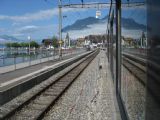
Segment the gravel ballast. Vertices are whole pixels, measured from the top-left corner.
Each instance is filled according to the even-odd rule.
[[[75,81],[71,86],[55,105],[51,108],[50,112],[47,113],[44,119],[47,120],[119,120],[120,118],[118,111],[116,108],[113,86],[113,85],[106,56],[104,51],[101,51],[99,54],[82,73]]]

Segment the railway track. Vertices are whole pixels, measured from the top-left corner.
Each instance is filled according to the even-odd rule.
[[[160,66],[153,62],[142,58],[141,57],[130,54],[127,54],[123,53],[122,55],[123,61],[122,63],[124,66],[125,67],[134,75],[140,80],[144,79],[146,80],[147,78],[143,76],[140,75],[145,74],[145,76],[148,74],[153,79],[159,84],[160,84],[159,81],[159,74],[156,72],[159,71],[160,67]],[[148,69],[149,70],[145,69],[149,66],[150,66],[150,68],[154,67],[156,71]],[[143,82],[146,83],[146,81]]]
[[[122,57],[123,61],[122,63],[125,68],[134,75],[141,84],[146,87],[146,88],[154,100],[160,105],[159,102],[160,101],[159,96],[156,96],[159,94],[155,93],[160,91],[155,90],[153,89],[160,85],[159,79],[157,78],[159,78],[159,74],[155,73],[157,72],[151,69],[147,69],[147,68],[149,65],[154,66],[154,68],[159,68],[159,66],[157,66],[155,67],[155,63],[151,62],[152,61],[147,61],[138,57],[129,56],[123,55]],[[152,80],[152,85],[148,85],[146,84],[147,80],[147,79]],[[151,68],[153,67],[148,67]]]
[[[147,76],[146,71],[147,73],[146,68],[146,64],[139,60],[135,58],[133,59],[127,56],[122,56],[123,62],[122,61],[123,66],[137,78],[141,84],[145,86],[146,84]]]
[[[100,51],[96,51],[81,60],[80,61],[79,63],[62,75],[58,77],[58,78],[48,85],[46,86],[42,86],[43,89],[38,92],[30,98],[25,101],[25,102],[21,104],[17,107],[8,113],[3,116],[0,117],[0,119],[7,120],[23,120],[27,119],[32,120],[42,119],[44,116],[50,109],[60,97],[69,87],[72,83],[80,74],[89,64],[95,57],[99,52]]]

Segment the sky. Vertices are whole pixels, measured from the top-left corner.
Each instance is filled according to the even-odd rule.
[[[41,39],[53,36],[58,34],[58,11],[57,7],[58,3],[58,0],[1,0],[0,7],[0,35],[4,35],[4,34],[16,37],[20,39],[26,39],[29,34],[33,39]],[[68,9],[64,8],[63,11],[63,15],[67,16],[67,17],[63,19],[63,27],[70,24],[74,23],[77,19],[81,19],[90,16],[95,16],[95,11],[97,10],[75,9]],[[74,0],[63,0],[63,4],[71,3],[75,3]],[[81,0],[77,0],[76,3],[81,3]],[[91,1],[87,0],[84,2],[89,2]],[[92,0],[92,2],[96,2],[96,0],[94,1]],[[103,3],[103,0],[99,0],[102,1]]]
[[[55,35],[58,35],[58,11],[57,7],[58,3],[58,0],[0,0],[0,35],[10,35],[22,40],[26,40],[29,35],[32,39],[37,40],[41,40],[45,38],[49,38]],[[76,20],[85,18],[91,16],[95,17],[96,11],[98,9],[80,9],[82,8],[76,9],[71,9],[63,8],[63,16],[68,16],[64,18],[63,19],[63,27],[73,24]],[[73,38],[80,37],[84,37],[85,35],[92,34],[96,34],[105,33],[106,29],[103,24],[99,24],[101,25],[94,25],[89,28],[91,29],[87,29],[82,31],[71,31],[73,32],[69,35]],[[73,3],[81,3],[81,0],[62,0],[63,5],[64,4]],[[102,18],[108,14],[109,9],[100,9],[103,15],[99,18]],[[83,0],[85,3],[90,2],[107,2],[107,0]],[[144,22],[142,16],[141,21],[139,18],[138,21],[139,23]],[[124,16],[131,15],[126,12],[124,12]],[[63,38],[66,34],[67,33],[63,33]],[[130,14],[133,16],[134,18],[134,15]]]

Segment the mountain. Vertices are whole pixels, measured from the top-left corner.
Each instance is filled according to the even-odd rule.
[[[146,26],[142,24],[136,22],[134,19],[130,18],[122,18],[122,27],[126,29],[133,30],[138,30],[136,29],[141,30],[145,31],[146,30]]]
[[[62,31],[65,32],[72,30],[80,30],[88,28],[88,25],[95,24],[95,23],[99,23],[100,21],[100,19],[96,19],[95,17],[87,17],[89,18],[80,19],[76,21],[76,22],[71,25],[69,25],[63,28]]]
[[[2,45],[8,42],[12,42],[14,41],[3,39],[4,38],[0,38],[0,44]]]
[[[76,22],[71,25],[69,25],[63,28],[62,31],[65,32],[73,30],[82,30],[90,27],[87,26],[89,25],[101,23],[99,24],[103,24],[102,23],[106,24],[108,17],[108,15],[106,16],[105,17],[101,19],[97,19],[94,17],[90,17],[82,19],[77,20]],[[130,30],[137,30],[137,29],[145,31],[146,30],[146,26],[142,24],[136,22],[134,19],[130,18],[122,18],[122,28],[124,28]],[[115,24],[115,21],[114,22]]]
[[[0,38],[0,43],[3,44],[7,43],[8,42],[22,42],[22,41],[12,36],[6,35],[1,35]]]

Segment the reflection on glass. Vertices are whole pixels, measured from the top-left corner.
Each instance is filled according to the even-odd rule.
[[[160,1],[158,0],[147,0],[147,24],[148,28],[147,32],[148,36],[148,56],[147,65],[148,63],[147,81],[146,106],[146,114],[145,116],[146,120],[156,120],[160,119],[160,81],[160,60],[160,32],[159,34],[160,29],[159,25],[160,15]]]
[[[122,57],[122,61],[121,82],[121,93],[124,104],[125,107],[130,120],[143,120],[145,115],[145,99],[146,79],[146,54],[147,48],[146,19],[146,9],[144,4],[139,5],[137,4],[133,4],[131,3],[138,2],[145,2],[141,0],[133,0],[128,2],[128,6],[122,8]],[[127,2],[124,0],[123,3]]]

